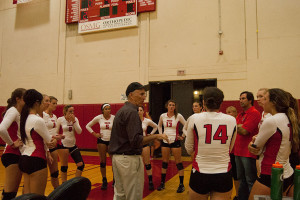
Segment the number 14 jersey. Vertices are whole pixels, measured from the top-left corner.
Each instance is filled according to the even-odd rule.
[[[231,140],[236,129],[236,121],[234,117],[222,113],[212,112],[203,112],[205,113],[195,114],[191,117],[188,127],[185,145],[188,153],[195,151],[195,156],[193,162],[193,168],[201,173],[212,174],[220,173],[224,173],[228,172],[231,168],[229,152]]]

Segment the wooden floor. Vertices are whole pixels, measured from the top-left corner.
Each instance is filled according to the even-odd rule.
[[[186,191],[180,194],[176,193],[177,188],[179,183],[179,177],[177,171],[176,165],[172,157],[169,165],[166,180],[166,189],[162,191],[148,191],[148,179],[145,172],[144,200],[159,200],[163,199],[174,200],[188,200],[188,184],[190,175],[191,167],[191,161],[190,157],[183,157],[184,173],[184,184],[186,188]],[[107,160],[107,179],[109,183],[108,189],[104,191],[100,189],[102,182],[101,174],[100,173],[99,158],[97,152],[81,152],[86,165],[83,172],[83,176],[89,178],[92,184],[91,191],[89,195],[88,200],[113,200],[113,192],[112,181],[113,177],[112,172],[111,161],[109,157]],[[153,181],[156,188],[159,185],[160,181],[161,159],[152,159],[151,161],[153,172]],[[75,177],[76,165],[69,158],[68,179]],[[0,191],[4,190],[3,189],[4,175],[4,167],[0,161]],[[53,190],[53,188],[50,181],[50,177],[48,177],[46,190],[45,195],[50,194]],[[21,195],[22,190],[23,180],[22,180],[19,188],[18,195]],[[0,156],[2,153],[3,147],[0,147]],[[232,198],[235,196],[235,190],[233,190]]]

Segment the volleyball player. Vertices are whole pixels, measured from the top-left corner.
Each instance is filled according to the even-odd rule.
[[[2,163],[5,168],[5,175],[4,188],[2,194],[2,200],[8,200],[12,199],[16,196],[21,179],[22,175],[18,165],[21,153],[19,147],[21,147],[23,144],[20,139],[20,133],[19,129],[20,121],[20,114],[24,105],[23,96],[26,90],[22,88],[17,88],[11,93],[11,98],[7,100],[8,104],[4,113],[3,114],[3,120],[0,125],[0,136],[6,144],[3,154],[1,158]]]
[[[74,114],[74,107],[71,105],[66,105],[63,109],[64,116],[58,118],[57,123],[57,127],[59,131],[61,126],[63,132],[63,134],[62,132],[64,138],[61,140],[62,144],[62,146],[60,150],[61,168],[61,178],[63,183],[67,180],[68,156],[71,155],[72,159],[73,159],[77,166],[77,168],[75,176],[77,177],[81,176],[83,170],[85,165],[84,164],[81,154],[77,146],[76,147],[76,142],[75,131],[77,134],[81,134],[82,130],[77,119]]]
[[[201,103],[197,101],[195,101],[192,106],[193,112],[194,114],[198,113],[202,113],[201,112],[203,108],[203,107],[202,103]],[[186,133],[189,121],[190,118],[188,118],[183,128],[183,134],[186,135]]]
[[[55,114],[53,114],[53,111],[55,111],[57,106],[57,101],[58,101],[55,97],[51,96],[49,96],[50,104],[43,114],[43,118],[49,131],[50,135],[58,141],[62,139],[62,135],[57,135],[57,118]],[[58,165],[58,154],[57,147],[56,147],[49,149],[52,158],[51,162],[50,160],[46,160],[48,161],[49,170],[51,178],[51,183],[54,188],[58,187],[59,185],[58,174],[59,176]]]
[[[238,113],[237,114],[237,110],[234,106],[230,106],[226,108],[226,114],[233,116],[235,119],[237,117]]]
[[[203,104],[197,101],[196,100],[193,104],[192,108],[195,115],[197,113],[201,113],[203,109]],[[190,117],[189,117],[186,122],[183,128],[183,133],[185,137],[187,133],[188,124],[189,124]],[[194,153],[192,153],[191,156],[192,160],[194,157]]]
[[[41,108],[39,112],[41,113],[36,113],[43,118],[43,116],[45,112],[48,108],[50,104],[50,99],[48,95],[44,94],[43,95],[43,99],[41,103]]]
[[[150,161],[150,148],[149,144],[147,144],[143,146],[143,148],[142,155],[148,177],[149,183],[149,190],[154,190],[154,187],[152,179],[152,169]],[[143,136],[147,136],[147,130],[148,126],[151,126],[153,128],[150,134],[150,135],[154,134],[157,130],[157,124],[155,123],[150,119],[146,117],[144,117],[144,108],[141,106],[139,106],[138,110],[139,116],[142,122]]]
[[[167,113],[163,113],[160,117],[158,125],[158,129],[160,134],[164,133],[168,136],[169,140],[169,144],[163,139],[162,146],[162,162],[161,179],[161,183],[157,190],[159,191],[165,189],[165,181],[168,165],[170,154],[171,149],[174,156],[177,168],[179,172],[180,183],[177,190],[177,193],[181,193],[185,190],[183,182],[184,178],[184,168],[181,159],[181,145],[180,140],[184,140],[184,136],[180,136],[178,128],[180,122],[184,126],[186,122],[184,118],[181,114],[177,112],[176,106],[176,102],[174,100],[170,100],[166,103]],[[164,127],[164,132],[162,131],[162,127]]]
[[[202,200],[206,199],[210,196],[211,200],[219,199],[220,200],[230,199],[233,185],[232,180],[230,160],[229,152],[232,150],[234,144],[236,133],[236,121],[234,117],[219,112],[219,109],[224,97],[223,92],[219,89],[215,87],[206,87],[203,92],[204,106],[207,112],[193,115],[190,120],[187,133],[185,144],[186,149],[189,154],[195,152],[195,157],[193,161],[189,185],[189,199],[198,199]]]
[[[56,144],[56,140],[51,137],[46,126],[44,120],[40,117],[36,115],[41,112],[42,108],[41,103],[44,97],[39,92],[33,89],[31,89],[26,91],[23,98],[25,102],[24,106],[21,113],[20,126],[21,139],[25,146],[19,161],[19,169],[23,172],[24,178],[24,193],[34,193],[38,194],[43,195],[46,187],[47,179],[47,163],[46,158],[45,143],[49,148],[53,148]]]
[[[257,102],[259,106],[263,107],[264,98],[266,94],[266,92],[269,90],[266,88],[262,88],[258,90],[257,95]],[[264,110],[262,113],[262,117],[260,122],[258,126],[259,126],[259,129],[264,120],[269,117],[272,116],[272,115]]]
[[[259,160],[260,162],[261,174],[254,184],[251,191],[249,199],[253,199],[254,195],[270,195],[271,175],[272,164],[278,162],[283,165],[283,189],[284,195],[292,195],[292,189],[290,189],[293,182],[293,170],[289,162],[289,157],[291,150],[295,151],[299,151],[299,135],[298,120],[293,108],[289,106],[290,102],[286,92],[281,89],[275,88],[268,90],[265,95],[263,104],[264,110],[272,115],[264,120],[259,130],[257,137],[252,139],[254,140],[248,144],[248,148],[250,152],[256,155],[260,155]]]
[[[94,136],[97,138],[97,148],[99,153],[100,159],[100,170],[102,177],[102,184],[101,188],[102,190],[106,190],[108,185],[106,175],[106,156],[109,145],[109,143],[111,135],[111,131],[114,119],[115,116],[111,114],[111,108],[110,104],[106,103],[105,103],[101,106],[102,114],[101,114],[97,116],[96,117],[86,125],[86,129]],[[96,133],[91,127],[98,123],[100,126],[100,133]]]

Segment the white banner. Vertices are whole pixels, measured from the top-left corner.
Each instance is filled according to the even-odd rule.
[[[79,23],[78,28],[78,32],[80,33],[84,33],[97,31],[104,30],[108,30],[112,29],[130,27],[137,26],[137,15],[129,15],[131,16],[126,16],[122,17],[99,20],[81,23]]]

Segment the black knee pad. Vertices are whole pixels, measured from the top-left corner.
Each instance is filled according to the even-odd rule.
[[[54,178],[58,178],[59,172],[60,171],[56,171],[56,172],[51,173],[51,177]]]
[[[67,172],[68,168],[68,166],[61,166],[61,171],[65,173]]]
[[[100,165],[101,168],[105,168],[106,167],[106,163],[105,162],[101,162]]]
[[[80,152],[77,148],[71,152],[71,156],[75,163],[83,162],[83,160]]]
[[[151,170],[151,164],[147,164],[149,165],[145,165],[146,170]]]
[[[78,170],[83,171],[83,170],[85,166],[84,162],[82,165],[77,167]]]
[[[183,170],[184,168],[182,163],[177,163],[179,164],[176,164],[178,170]]]
[[[18,192],[7,192],[9,193],[4,192],[4,191],[3,189],[2,196],[2,200],[10,200],[16,197],[17,193]]]
[[[167,169],[168,167],[168,163],[166,162],[162,162],[162,167],[163,169]]]

